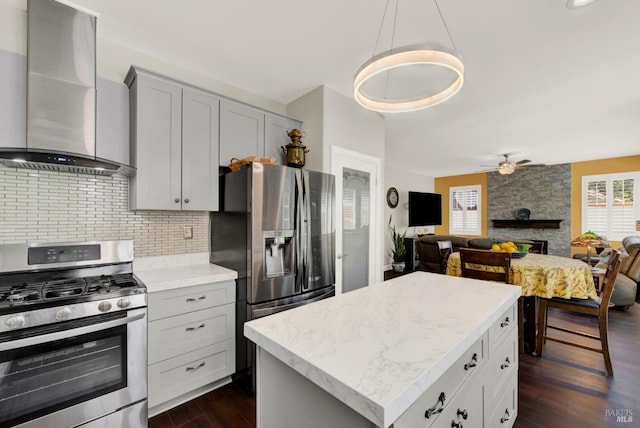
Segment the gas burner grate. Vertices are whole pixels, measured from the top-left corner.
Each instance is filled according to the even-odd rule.
[[[0,302],[8,302],[11,304],[20,303],[38,300],[40,299],[40,293],[39,288],[27,285],[28,284],[19,284],[21,285],[0,286]]]
[[[85,279],[79,278],[79,279],[55,281],[45,282],[43,289],[43,295],[44,299],[53,299],[80,295],[84,293],[86,285]]]
[[[122,288],[133,287],[138,286],[138,283],[134,278],[132,274],[121,274],[119,275],[115,275],[112,277],[113,283],[116,286]]]

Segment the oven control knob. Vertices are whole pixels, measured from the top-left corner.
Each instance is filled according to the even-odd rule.
[[[71,309],[67,307],[66,307],[57,311],[55,315],[55,319],[59,321],[66,320],[70,318],[72,313]]]
[[[107,301],[103,301],[99,303],[98,308],[101,312],[107,312],[111,309],[112,305],[111,302]]]
[[[17,329],[22,328],[26,325],[26,320],[24,316],[22,315],[18,315],[6,319],[5,321],[5,325],[10,329]]]
[[[129,298],[122,298],[117,301],[117,305],[118,307],[123,309],[126,308],[131,305],[131,302]]]

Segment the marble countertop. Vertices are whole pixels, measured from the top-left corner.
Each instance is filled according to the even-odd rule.
[[[245,323],[244,334],[258,345],[377,425],[388,427],[464,353],[521,294],[521,287],[422,272],[415,273]]]
[[[237,279],[237,272],[214,264],[209,263],[209,253],[194,253],[189,254],[158,256],[136,258],[133,263],[133,272],[147,287],[147,292],[149,293],[202,284]]]

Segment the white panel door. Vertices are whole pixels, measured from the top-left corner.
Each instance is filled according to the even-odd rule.
[[[380,281],[381,263],[381,230],[380,223],[381,213],[379,179],[381,172],[381,160],[376,158],[356,152],[332,146],[332,172],[335,176],[336,184],[336,294],[357,289]]]

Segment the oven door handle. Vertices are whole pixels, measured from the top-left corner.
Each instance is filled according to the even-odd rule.
[[[29,337],[21,339],[12,340],[0,343],[0,351],[7,351],[16,349],[45,343],[91,333],[123,325],[142,319],[146,316],[146,308],[129,311],[129,316],[110,321],[102,322],[95,324],[62,331]]]

